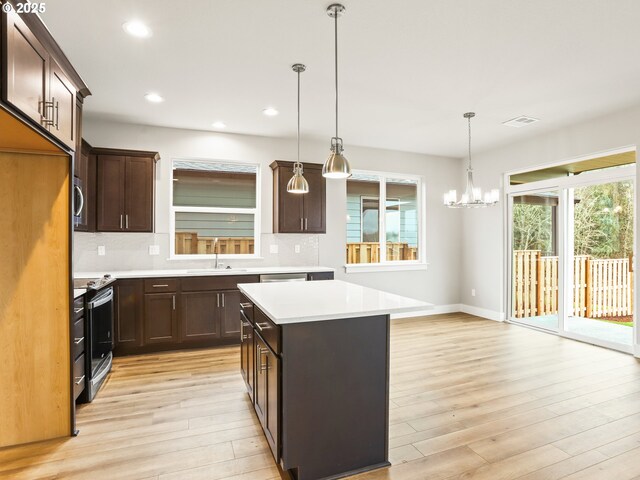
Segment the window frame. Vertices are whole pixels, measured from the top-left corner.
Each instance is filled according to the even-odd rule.
[[[184,254],[176,255],[175,250],[175,227],[176,213],[184,212],[189,213],[212,213],[235,214],[254,214],[254,254],[218,254],[219,260],[231,259],[242,259],[246,260],[261,259],[261,177],[262,171],[260,163],[244,161],[206,158],[182,157],[176,157],[171,160],[169,203],[169,254],[169,260],[212,260],[216,258],[216,254]],[[254,208],[200,207],[174,206],[174,164],[178,161],[185,161],[215,164],[229,164],[250,165],[256,167],[256,203]]]
[[[374,263],[363,263],[351,264],[344,262],[345,273],[359,273],[379,271],[426,270],[428,265],[426,258],[426,188],[423,176],[394,172],[387,172],[368,170],[352,170],[353,174],[376,176],[379,180],[379,197],[378,209],[379,213],[378,224],[379,232],[385,232],[379,235],[380,251],[380,262]],[[418,260],[408,260],[390,261],[386,260],[386,202],[387,180],[403,179],[416,181],[416,188],[417,196],[416,203],[418,210],[417,216],[418,224],[417,232],[418,236]],[[347,229],[345,223],[345,248],[348,243],[347,238]],[[345,181],[345,194],[347,186]]]

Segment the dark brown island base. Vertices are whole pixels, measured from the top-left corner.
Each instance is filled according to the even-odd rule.
[[[242,342],[241,355],[242,372],[257,415],[276,461],[281,469],[297,480],[333,479],[388,466],[389,364],[390,312],[430,309],[430,304],[338,281],[327,281],[293,285],[240,284],[241,296]]]

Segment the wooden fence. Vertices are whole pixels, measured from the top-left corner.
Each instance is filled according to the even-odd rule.
[[[358,243],[347,243],[346,252],[348,264],[367,263],[376,263],[380,261],[380,244],[377,242],[360,242]],[[387,253],[386,256],[387,261],[412,260],[417,260],[417,247],[412,247],[405,243],[398,243],[388,242],[386,246]]]
[[[215,237],[199,237],[197,232],[176,232],[175,237],[175,254],[212,254],[216,253],[214,247]],[[218,238],[218,245],[217,249],[219,254],[254,254],[254,238],[250,237],[229,237],[227,238]]]
[[[589,256],[575,256],[573,262],[572,301],[572,315],[594,318],[626,316],[633,314],[633,279],[632,262],[630,258],[616,259],[595,259]],[[512,285],[513,317],[518,318],[556,314],[558,310],[558,256],[542,256],[540,250],[515,250],[513,258],[513,278]]]

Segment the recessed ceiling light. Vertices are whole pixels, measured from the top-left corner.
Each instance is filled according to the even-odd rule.
[[[163,97],[156,93],[148,93],[146,94],[145,95],[145,99],[150,102],[153,103],[160,103],[164,101]]]
[[[226,128],[226,124],[220,121],[219,121],[212,123],[212,127],[218,129],[222,129]]]
[[[263,110],[263,114],[267,116],[275,116],[279,114],[279,111],[276,109],[272,107],[268,107]]]
[[[150,28],[143,23],[139,21],[129,21],[125,23],[124,22],[123,27],[124,31],[130,35],[140,38],[147,38],[151,36],[152,32]]]

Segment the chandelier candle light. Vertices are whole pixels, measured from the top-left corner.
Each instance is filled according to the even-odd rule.
[[[494,189],[484,194],[484,199],[480,188],[475,187],[473,179],[473,172],[471,160],[471,120],[476,114],[472,112],[467,112],[462,116],[468,120],[468,134],[469,138],[468,145],[468,156],[467,183],[465,193],[463,193],[459,201],[457,199],[457,194],[456,190],[451,190],[444,194],[444,205],[451,208],[478,208],[485,207],[497,204],[499,200],[499,189]]]
[[[287,185],[287,192],[299,194],[304,194],[309,192],[309,185],[303,174],[303,166],[300,160],[300,74],[306,70],[305,65],[297,63],[292,66],[292,70],[297,73],[297,160],[294,164],[293,169],[293,175]]]
[[[327,178],[347,178],[351,176],[351,171],[349,163],[346,158],[342,155],[343,149],[343,142],[338,133],[338,25],[338,17],[344,13],[345,7],[340,4],[332,4],[327,9],[328,16],[334,19],[335,60],[335,113],[336,117],[335,122],[335,135],[331,140],[331,153],[329,157],[323,165],[322,175]]]

